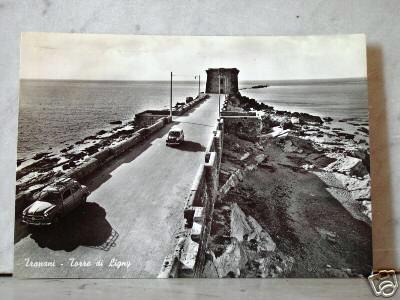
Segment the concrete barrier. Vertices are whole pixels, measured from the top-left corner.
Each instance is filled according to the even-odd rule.
[[[196,207],[202,207],[204,200],[204,186],[205,182],[204,169],[204,164],[201,164],[197,172],[195,177],[190,191],[185,203],[184,214],[185,224],[185,228],[192,228],[193,222]]]
[[[99,169],[101,165],[98,160],[92,157],[83,162],[83,163],[76,168],[66,173],[66,175],[76,180],[81,180],[90,174]]]

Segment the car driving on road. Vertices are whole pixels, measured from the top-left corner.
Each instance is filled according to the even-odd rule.
[[[175,127],[170,130],[167,136],[166,144],[167,146],[172,145],[179,145],[184,142],[184,133],[182,129],[180,128]]]
[[[38,199],[24,210],[22,216],[22,222],[31,225],[51,225],[56,223],[67,214],[86,202],[86,198],[90,193],[86,186],[81,185],[76,181],[70,178],[62,178],[43,189],[40,193]]]

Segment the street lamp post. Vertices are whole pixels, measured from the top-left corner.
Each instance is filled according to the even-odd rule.
[[[200,74],[198,75],[196,75],[195,78],[196,80],[198,77],[198,95],[200,95],[200,78],[201,78]]]
[[[170,112],[171,122],[172,120],[172,82],[173,74],[171,71],[170,76]]]
[[[219,73],[218,78],[218,84],[219,82],[218,89],[218,93],[219,91],[218,96],[218,115],[220,118],[220,96],[221,92],[220,87],[221,76]]]

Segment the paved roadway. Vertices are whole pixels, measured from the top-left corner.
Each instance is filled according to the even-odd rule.
[[[138,277],[145,278],[157,276],[164,258],[173,249],[174,235],[181,226],[185,198],[188,193],[195,174],[204,157],[204,152],[218,117],[218,94],[213,96],[183,116],[174,118],[174,122],[157,133],[148,141],[137,147],[106,168],[97,176],[86,183],[92,192],[85,207],[65,218],[59,226],[49,229],[34,229],[26,236],[16,243],[15,248],[16,263],[15,270],[19,276],[52,277]],[[180,147],[172,148],[165,145],[166,134],[172,126],[180,126],[185,132],[185,144]],[[32,263],[40,261],[55,262],[55,266],[45,267],[25,267],[28,257]],[[71,258],[87,266],[71,267]],[[118,269],[118,264],[109,264],[114,259],[127,263]],[[103,258],[103,268],[92,264]]]

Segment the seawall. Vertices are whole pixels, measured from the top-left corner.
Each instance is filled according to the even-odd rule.
[[[109,145],[87,157],[83,162],[65,171],[61,171],[63,176],[67,176],[76,180],[81,181],[94,174],[106,164],[117,158],[149,138],[168,124],[173,120],[169,115],[169,111],[159,110],[153,110],[151,114],[144,112],[136,115],[134,121],[140,129],[132,133],[126,138],[120,141],[114,141]],[[41,190],[46,186],[52,183],[55,177],[50,174],[51,170],[47,176],[51,179],[43,185],[40,181],[41,188],[33,190],[29,188],[20,192],[16,195],[15,212],[17,216],[21,214],[24,209],[36,200]],[[201,94],[189,102],[174,108],[173,115],[181,115],[189,111],[207,99],[209,95]]]

